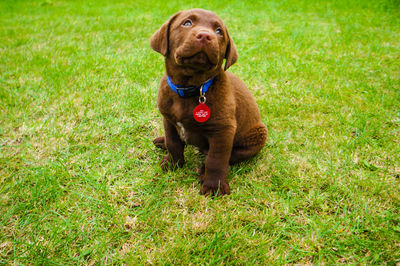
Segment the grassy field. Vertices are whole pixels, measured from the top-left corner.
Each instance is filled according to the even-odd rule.
[[[154,0],[130,2],[41,0],[37,1],[0,1],[0,264],[203,264],[368,263],[400,263],[400,0],[376,1],[235,1],[223,2],[213,1],[159,2]],[[149,37],[173,12],[198,6],[215,11],[227,24],[239,53],[239,60],[230,70],[243,79],[257,99],[263,119],[270,132],[268,143],[262,153],[251,161],[232,167],[229,176],[231,195],[213,199],[199,195],[199,185],[195,170],[205,160],[193,147],[186,150],[187,163],[183,169],[163,174],[158,164],[164,154],[152,146],[152,139],[162,134],[161,117],[156,108],[157,85],[164,70],[162,57],[149,48]]]

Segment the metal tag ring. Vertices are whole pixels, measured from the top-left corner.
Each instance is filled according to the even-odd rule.
[[[206,101],[206,97],[202,95],[202,96],[199,97],[199,103],[203,103],[203,105]]]

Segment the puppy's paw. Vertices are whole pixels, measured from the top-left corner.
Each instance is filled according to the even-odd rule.
[[[211,180],[207,179],[206,181],[205,179],[200,190],[200,193],[206,195],[206,196],[210,195],[213,196],[226,195],[230,194],[230,188],[226,181],[222,179]]]
[[[165,155],[161,161],[160,164],[161,169],[164,171],[168,171],[170,169],[171,165],[171,159],[170,161],[169,155]]]
[[[163,171],[173,170],[179,167],[179,168],[183,167],[184,163],[184,160],[178,160],[178,162],[174,162],[171,158],[169,154],[168,154],[164,156],[160,163],[160,166]]]
[[[165,137],[163,136],[161,137],[155,138],[153,141],[154,145],[158,148],[166,150]]]

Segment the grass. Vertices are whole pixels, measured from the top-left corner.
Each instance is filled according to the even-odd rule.
[[[400,5],[398,0],[364,1],[246,1],[215,2],[209,1],[168,2],[146,1],[40,1],[0,1],[0,264],[228,264],[334,264],[343,263],[366,264],[400,264]],[[163,174],[158,164],[164,153],[152,146],[152,139],[162,134],[161,117],[156,108],[157,85],[164,70],[162,57],[149,48],[149,37],[174,12],[193,7],[212,9],[224,19],[239,51],[239,60],[230,70],[243,79],[257,99],[263,120],[270,130],[269,141],[261,154],[251,161],[232,167],[229,176],[231,195],[213,199],[200,196],[195,170],[204,158],[192,147],[186,151],[187,163],[183,169]]]

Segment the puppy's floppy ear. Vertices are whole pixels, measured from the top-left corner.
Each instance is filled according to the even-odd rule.
[[[170,26],[174,20],[179,14],[181,12],[179,12],[170,17],[168,21],[163,24],[153,35],[150,40],[150,45],[152,49],[161,54],[164,56],[166,56],[168,52],[169,48],[169,36]]]
[[[232,65],[236,62],[238,58],[238,54],[235,46],[232,39],[229,34],[228,31],[226,31],[228,36],[228,41],[225,54],[225,58],[226,60],[224,68],[225,71]]]

